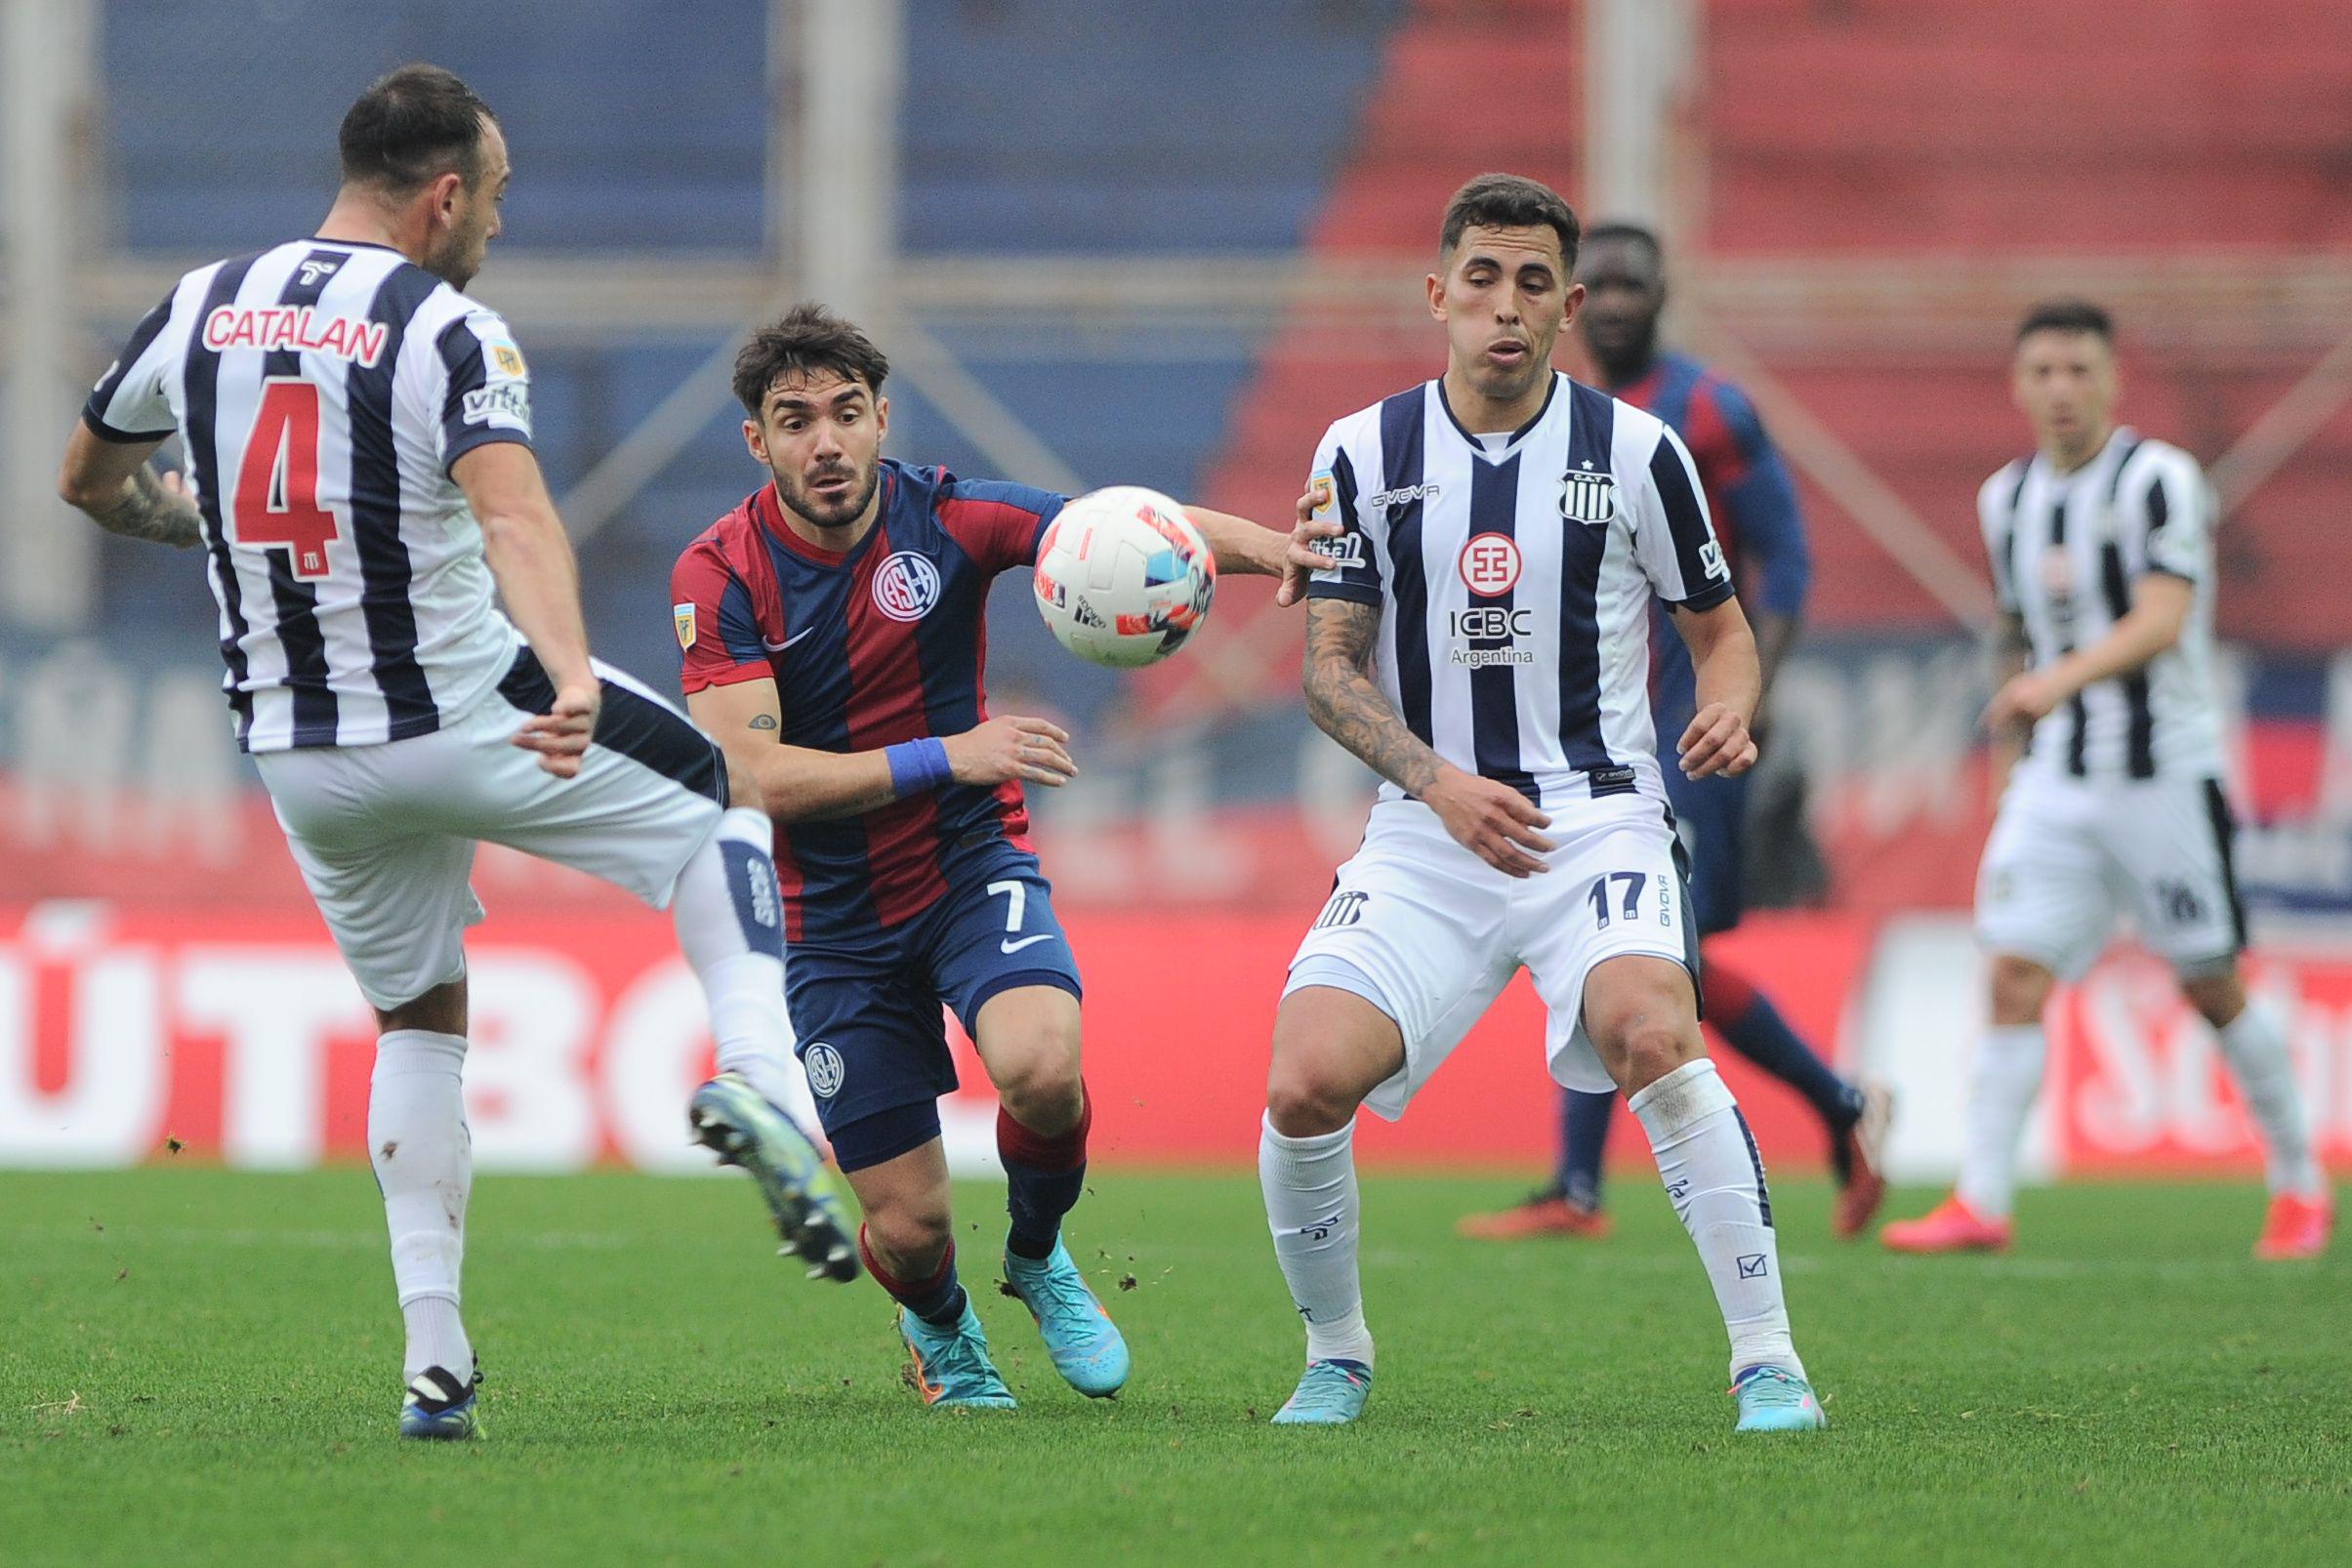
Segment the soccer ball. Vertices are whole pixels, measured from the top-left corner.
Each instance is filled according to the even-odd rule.
[[[1042,539],[1035,569],[1035,591],[1041,615],[1061,645],[1092,662],[1119,669],[1154,663],[1178,649],[1205,620],[1215,593],[1216,569],[1211,550],[1176,501],[1144,487],[1102,488],[1072,500],[1062,509]]]

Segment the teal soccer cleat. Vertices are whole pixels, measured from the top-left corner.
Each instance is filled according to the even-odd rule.
[[[1079,1272],[1064,1246],[1057,1242],[1052,1255],[1044,1260],[1027,1259],[1007,1252],[1003,1262],[1008,1290],[1027,1307],[1036,1321],[1052,1362],[1070,1386],[1091,1398],[1114,1396],[1128,1380],[1132,1361],[1124,1338]]]
[[[471,1382],[463,1382],[445,1369],[436,1366],[419,1374],[407,1387],[399,1419],[399,1436],[404,1439],[458,1441],[476,1439],[484,1435],[477,1412],[477,1394],[481,1377],[477,1363]]]
[[[689,1104],[689,1123],[695,1139],[715,1151],[722,1163],[741,1167],[752,1176],[772,1213],[784,1256],[798,1256],[806,1263],[808,1277],[849,1282],[860,1274],[856,1252],[849,1238],[846,1212],[820,1154],[788,1114],[763,1096],[739,1074],[723,1071],[697,1090]]]
[[[1760,1365],[1740,1372],[1730,1391],[1737,1400],[1739,1414],[1735,1432],[1774,1432],[1815,1430],[1828,1427],[1827,1417],[1807,1381],[1778,1366]]]
[[[1311,1361],[1292,1396],[1272,1418],[1272,1424],[1337,1425],[1351,1423],[1363,1414],[1373,1378],[1372,1367],[1350,1359]]]
[[[927,1404],[936,1408],[1013,1409],[1015,1400],[991,1362],[985,1334],[968,1298],[960,1320],[951,1328],[941,1329],[901,1308],[898,1314],[898,1327],[911,1356],[910,1378]]]

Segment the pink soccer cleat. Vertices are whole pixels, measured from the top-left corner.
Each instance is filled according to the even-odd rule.
[[[2005,1251],[2012,1242],[2012,1223],[2005,1219],[1995,1220],[1980,1217],[1956,1194],[1919,1218],[1888,1224],[1880,1233],[1881,1243],[1892,1251],[1917,1254]]]

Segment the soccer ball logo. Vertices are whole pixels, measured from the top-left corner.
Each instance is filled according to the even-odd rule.
[[[936,566],[926,556],[904,551],[892,554],[880,564],[873,581],[873,600],[882,613],[894,621],[909,623],[922,619],[940,599],[941,582]]]

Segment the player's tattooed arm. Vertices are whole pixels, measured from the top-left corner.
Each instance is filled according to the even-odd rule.
[[[84,510],[104,530],[128,538],[156,542],[182,549],[196,548],[202,541],[202,520],[196,506],[177,474],[159,475],[154,468],[144,463],[123,484],[112,500]]]
[[[1550,820],[1533,802],[1510,786],[1467,772],[1446,762],[1413,732],[1366,673],[1382,606],[1333,598],[1308,600],[1303,686],[1310,715],[1319,727],[1378,772],[1435,812],[1453,839],[1506,875],[1524,877],[1549,870],[1543,857],[1555,846],[1539,833]]]
[[[1435,782],[1444,764],[1440,757],[1406,726],[1385,695],[1370,680],[1366,670],[1382,613],[1382,606],[1335,598],[1310,599],[1306,619],[1303,687],[1309,713],[1317,726],[1405,793],[1419,798]]]

